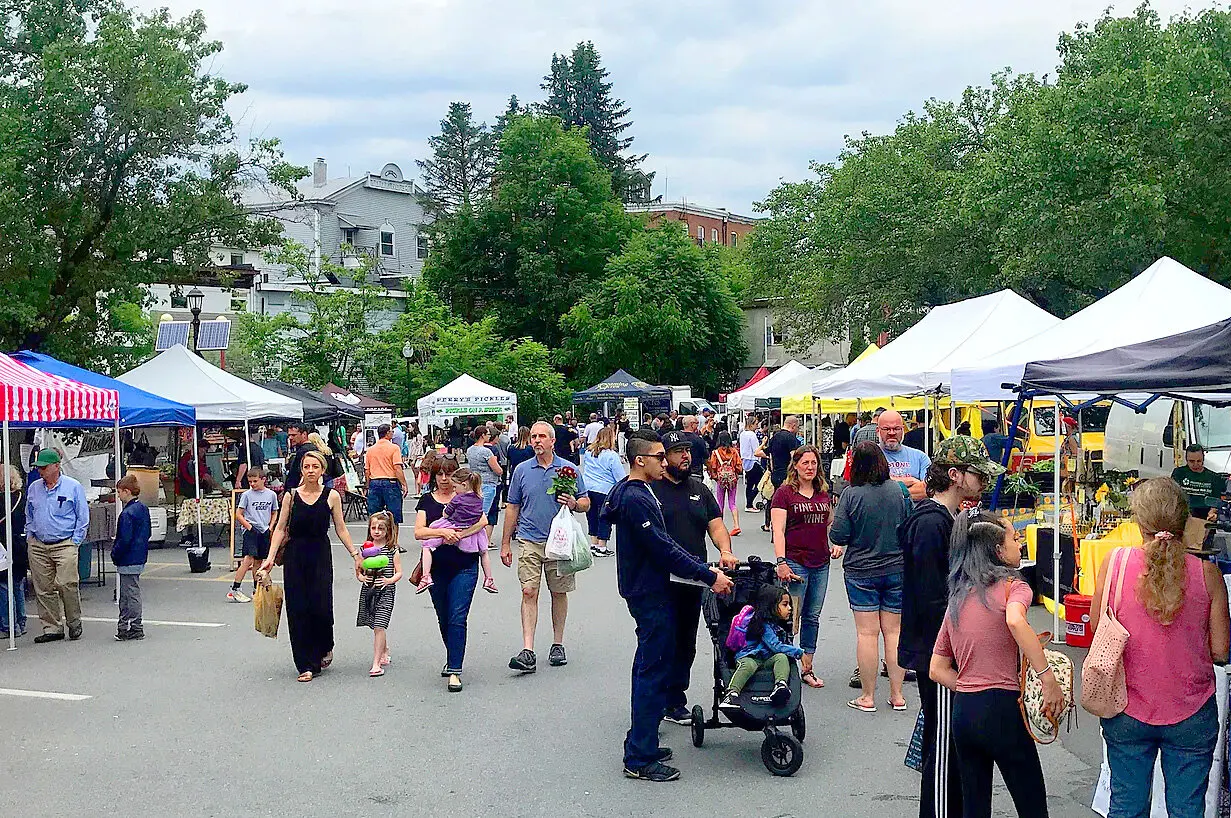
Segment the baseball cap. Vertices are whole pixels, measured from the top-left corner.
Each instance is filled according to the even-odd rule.
[[[691,447],[691,443],[687,436],[682,432],[678,431],[671,431],[661,436],[662,443],[667,451],[677,448],[686,447]]]
[[[35,461],[35,467],[43,467],[61,462],[60,455],[54,449],[47,448],[40,450]]]
[[[989,477],[996,477],[1005,472],[1005,468],[991,460],[985,446],[981,441],[969,436],[957,435],[940,442],[932,462],[942,465],[971,469]]]

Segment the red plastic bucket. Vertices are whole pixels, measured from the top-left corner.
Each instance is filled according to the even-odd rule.
[[[1091,627],[1090,616],[1092,598],[1086,595],[1078,594],[1069,594],[1064,597],[1066,632],[1066,644],[1074,647],[1089,648],[1092,642],[1093,632]]]

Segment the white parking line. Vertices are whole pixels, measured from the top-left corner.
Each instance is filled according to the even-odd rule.
[[[68,701],[81,701],[90,699],[93,697],[88,695],[43,691],[4,688],[0,688],[0,695],[6,695],[22,697],[50,699]]]
[[[215,628],[226,627],[228,623],[198,622],[174,621],[143,619],[143,624],[207,628]],[[89,617],[83,616],[81,621],[113,623],[116,621],[116,617]]]

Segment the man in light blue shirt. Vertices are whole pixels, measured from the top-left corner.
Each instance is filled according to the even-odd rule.
[[[518,577],[522,587],[521,616],[524,646],[522,651],[509,662],[510,668],[526,673],[536,672],[534,638],[537,625],[539,590],[544,577],[550,593],[554,640],[549,653],[549,662],[553,667],[568,663],[562,642],[567,614],[567,594],[576,588],[575,574],[559,576],[555,561],[545,561],[545,547],[552,523],[562,504],[574,512],[586,512],[590,505],[583,480],[578,473],[576,495],[548,493],[561,467],[578,470],[574,464],[555,454],[555,428],[542,420],[531,427],[530,442],[536,457],[518,465],[510,481],[501,546],[501,560],[510,567],[513,559],[512,542],[515,533],[518,544]]]
[[[876,421],[876,428],[882,450],[888,462],[891,478],[904,484],[910,491],[912,500],[917,501],[926,498],[926,474],[931,462],[926,452],[903,445],[902,441],[905,431],[903,419],[897,411],[889,410],[882,413]]]
[[[30,574],[36,591],[38,611],[45,632],[33,640],[40,644],[64,639],[65,625],[70,640],[78,640],[82,634],[78,563],[78,552],[89,525],[89,509],[84,490],[79,482],[61,473],[59,453],[52,449],[42,449],[34,462],[41,476],[29,486],[26,511],[26,532],[28,544]]]

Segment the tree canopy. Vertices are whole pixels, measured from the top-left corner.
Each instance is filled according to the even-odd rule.
[[[440,122],[441,132],[427,140],[433,153],[430,158],[415,161],[421,172],[426,192],[426,208],[437,217],[474,204],[487,194],[491,181],[494,152],[493,138],[485,123],[474,123],[471,105],[465,102],[451,102],[446,117]]]
[[[1227,262],[1231,217],[1231,130],[1226,113],[1231,104],[1231,13],[1219,10],[1182,14],[1166,24],[1145,4],[1129,17],[1105,16],[1059,37],[1060,63],[1054,78],[1000,72],[986,87],[969,87],[958,101],[929,100],[919,113],[906,113],[892,134],[851,137],[834,163],[813,163],[811,178],[778,186],[758,206],[771,217],[754,232],[748,246],[755,294],[783,298],[776,310],[790,340],[805,346],[810,338],[850,334],[854,342],[909,325],[925,307],[1009,286],[1063,318],[1120,285],[1161,255],[1168,255],[1222,283],[1231,281]]]
[[[210,245],[263,246],[273,242],[280,228],[271,220],[250,218],[241,205],[239,192],[246,184],[263,183],[288,190],[308,171],[285,163],[276,140],[258,140],[242,151],[236,148],[234,126],[224,106],[245,87],[212,75],[208,68],[222,46],[205,38],[205,22],[198,12],[176,21],[164,10],[139,15],[115,0],[34,0],[4,6],[5,24],[0,30],[0,206],[0,281],[7,296],[0,304],[0,346],[38,348],[73,362],[106,370],[133,363],[150,329],[125,305],[143,305],[148,283],[176,283],[207,264]],[[133,343],[118,341],[131,332]]]

